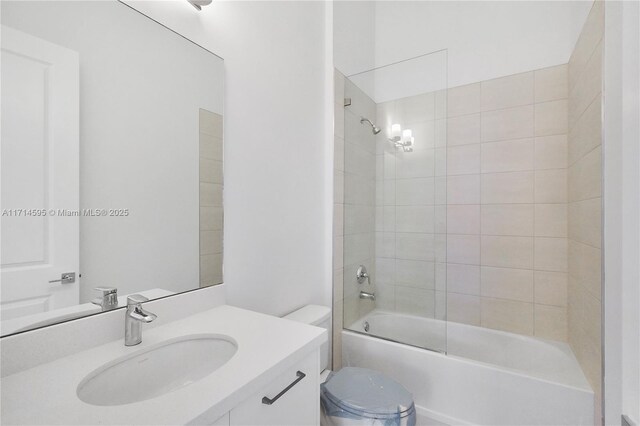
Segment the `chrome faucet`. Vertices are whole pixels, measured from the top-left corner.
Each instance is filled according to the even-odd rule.
[[[93,289],[100,292],[101,292],[103,296],[92,299],[91,303],[100,306],[104,312],[105,311],[112,310],[118,307],[117,288],[111,287],[97,287]]]
[[[375,301],[376,298],[374,293],[370,293],[362,291],[360,291],[359,296],[360,299],[367,299],[373,301]]]
[[[125,317],[125,346],[132,346],[141,343],[142,339],[142,331],[141,327],[142,323],[149,323],[156,319],[156,315],[143,309],[141,303],[150,300],[147,298],[138,294],[134,294],[127,297],[127,307]]]
[[[356,277],[358,285],[359,284],[361,284],[366,280],[370,286],[371,284],[370,277],[365,266],[361,264],[356,272]]]

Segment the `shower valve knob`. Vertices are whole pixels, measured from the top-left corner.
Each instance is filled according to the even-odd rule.
[[[365,280],[370,284],[370,278],[364,265],[360,265],[356,273],[356,277],[358,284],[362,284]]]

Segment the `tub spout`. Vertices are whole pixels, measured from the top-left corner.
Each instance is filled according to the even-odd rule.
[[[362,291],[361,291],[359,295],[359,298],[362,299],[367,299],[373,301],[375,301],[375,297],[376,298],[374,293],[370,293]]]

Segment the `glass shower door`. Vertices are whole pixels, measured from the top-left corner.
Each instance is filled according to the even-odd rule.
[[[447,51],[440,51],[347,77],[344,86],[344,168],[343,291],[343,328],[431,350],[447,352],[446,317],[446,151]]]

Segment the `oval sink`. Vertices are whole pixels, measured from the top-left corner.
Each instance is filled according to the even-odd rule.
[[[157,397],[193,383],[207,376],[225,364],[237,352],[237,345],[230,337],[213,335],[192,335],[169,340],[110,362],[95,370],[85,377],[77,387],[77,395],[83,401],[92,405],[107,406],[119,405],[137,402]]]

